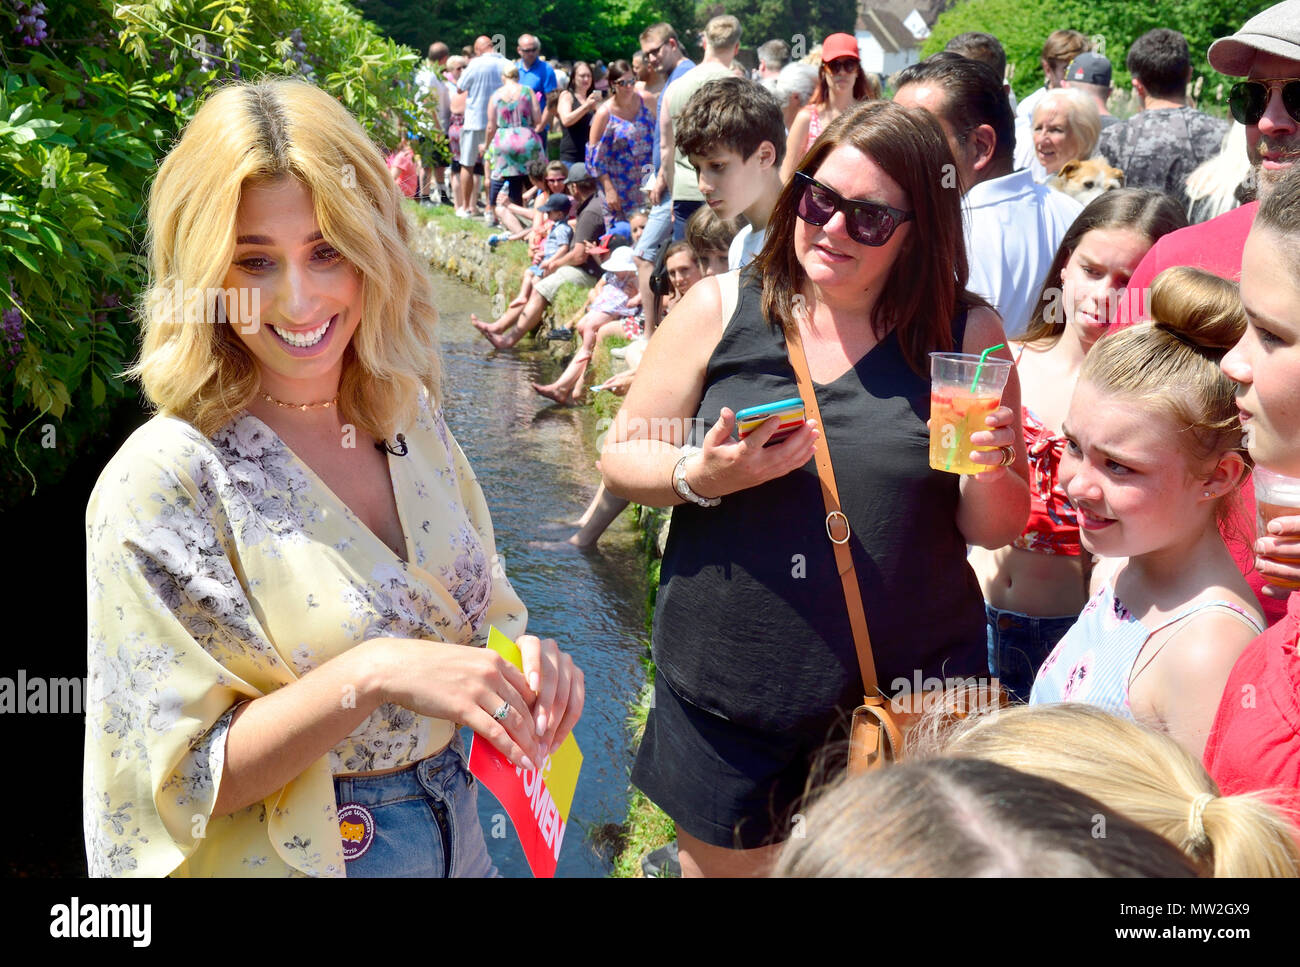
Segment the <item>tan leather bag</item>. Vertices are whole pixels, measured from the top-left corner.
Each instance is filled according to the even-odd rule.
[[[786,331],[787,348],[808,419],[815,419],[824,432],[813,454],[826,510],[826,532],[833,545],[855,643],[864,690],[863,702],[852,714],[847,769],[850,775],[872,770],[903,757],[905,733],[918,722],[928,701],[932,704],[936,699],[945,705],[945,715],[962,719],[973,709],[1006,703],[1005,693],[997,683],[973,683],[959,690],[937,696],[912,695],[891,700],[884,697],[878,684],[864,608],[849,547],[850,531],[848,520],[842,511],[825,433],[797,324]]]

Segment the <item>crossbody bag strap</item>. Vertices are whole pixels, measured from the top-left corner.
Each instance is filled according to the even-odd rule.
[[[787,348],[807,417],[816,421],[822,432],[813,454],[826,510],[826,529],[833,546],[853,634],[866,700],[871,701],[880,695],[863,602],[849,545],[850,531],[848,520],[842,511],[832,465],[824,423],[821,417],[798,327],[797,321],[785,333]]]

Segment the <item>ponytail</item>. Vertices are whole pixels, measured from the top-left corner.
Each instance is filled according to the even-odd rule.
[[[1300,847],[1296,843],[1295,813],[1270,804],[1262,794],[1224,796],[1199,761],[1169,737],[1090,705],[1062,703],[1038,706],[1018,706],[943,727],[923,721],[911,750],[918,755],[980,758],[1057,781],[1086,794],[1174,843],[1206,873],[1218,877],[1300,877]]]

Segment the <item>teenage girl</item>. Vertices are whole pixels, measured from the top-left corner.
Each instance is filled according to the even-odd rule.
[[[974,546],[968,558],[981,584],[986,606],[990,671],[1017,699],[1026,700],[1038,667],[1076,619],[1087,598],[1088,555],[1082,554],[1076,517],[1059,480],[1058,465],[1066,443],[1060,429],[1085,355],[1110,324],[1118,293],[1123,292],[1130,275],[1157,239],[1187,223],[1176,203],[1163,192],[1121,188],[1103,194],[1084,209],[1064,237],[1047,275],[1024,340],[1012,344],[1022,389],[1022,418],[1030,466],[1031,516],[1023,534],[1012,544],[994,551]]]
[[[1085,702],[1137,720],[1171,736],[1199,758],[1234,661],[1262,628],[1262,611],[1219,533],[1249,468],[1232,382],[1219,370],[1219,360],[1244,330],[1245,321],[1236,285],[1197,269],[1178,267],[1158,275],[1151,290],[1151,323],[1102,338],[1084,362],[1063,428],[1067,442],[1059,477],[1077,512],[1084,549],[1103,558],[1093,576],[1094,596],[1039,670],[1030,704],[1070,701]]]

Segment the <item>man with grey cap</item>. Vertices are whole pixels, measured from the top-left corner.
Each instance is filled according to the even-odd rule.
[[[1226,121],[1211,117],[1187,105],[1186,87],[1192,74],[1191,55],[1185,36],[1174,30],[1159,28],[1144,33],[1131,44],[1125,60],[1141,105],[1141,112],[1125,122],[1102,130],[1096,153],[1125,172],[1125,186],[1157,189],[1173,195],[1185,210],[1188,204],[1185,180],[1194,168],[1220,152],[1228,127]]]
[[[1122,123],[1121,119],[1111,114],[1108,109],[1108,99],[1112,91],[1112,66],[1109,60],[1101,54],[1089,51],[1079,54],[1068,66],[1062,80],[1062,87],[1078,89],[1090,97],[1098,107],[1103,132],[1112,125]]]
[[[1284,0],[1247,21],[1236,34],[1216,40],[1207,51],[1211,67],[1228,76],[1245,78],[1230,87],[1229,104],[1233,117],[1245,127],[1247,148],[1252,167],[1250,178],[1262,198],[1300,156],[1300,0]],[[1170,266],[1191,265],[1236,281],[1240,276],[1242,251],[1259,205],[1256,201],[1202,223],[1166,235],[1152,247],[1129,281],[1129,295],[1121,301],[1117,328],[1145,319],[1145,296],[1155,276]]]

